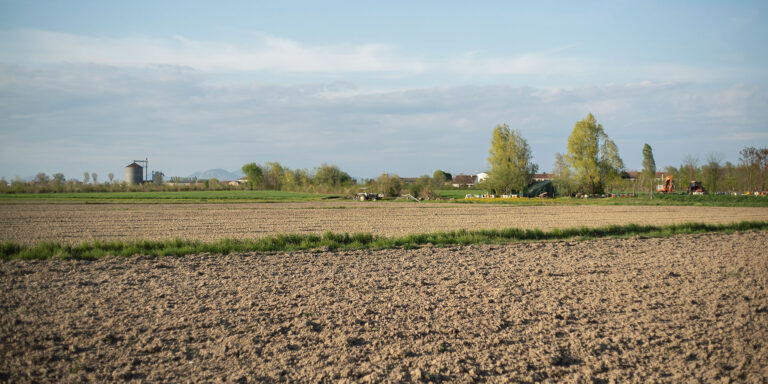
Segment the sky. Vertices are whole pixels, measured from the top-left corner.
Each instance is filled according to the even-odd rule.
[[[81,179],[84,171],[124,179],[124,167],[136,159],[150,158],[149,168],[174,177],[214,168],[238,171],[244,163],[276,161],[290,168],[313,168],[323,163],[335,164],[355,177],[374,177],[384,172],[412,178],[441,169],[456,174],[486,171],[491,132],[497,124],[508,124],[527,140],[541,172],[550,172],[557,152],[564,153],[574,124],[592,113],[617,145],[628,170],[641,168],[643,144],[650,143],[658,166],[679,165],[688,154],[704,161],[711,154],[737,164],[742,147],[768,145],[768,1],[552,1],[530,2],[488,1],[326,1],[18,1],[0,0],[0,175],[8,180],[43,172]]]

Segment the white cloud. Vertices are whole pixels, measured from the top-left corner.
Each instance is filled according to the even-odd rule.
[[[153,66],[168,66],[179,69],[186,68],[205,73],[255,73],[289,75],[365,76],[367,80],[387,86],[419,83],[431,78],[439,85],[471,84],[476,83],[495,84],[524,79],[527,84],[548,84],[572,87],[585,84],[626,83],[631,81],[674,82],[708,82],[746,75],[751,72],[738,68],[720,68],[700,67],[677,63],[624,64],[611,62],[608,58],[582,56],[571,46],[533,52],[502,52],[489,54],[475,51],[431,57],[405,52],[397,46],[379,43],[314,45],[264,34],[253,34],[243,43],[194,40],[180,35],[165,37],[95,37],[40,30],[20,30],[0,31],[0,62],[22,65],[79,64],[95,64],[126,68],[145,68]]]
[[[503,86],[470,86],[371,91],[341,83],[288,86],[248,84],[212,86],[204,74],[172,67],[133,69],[81,64],[38,68],[0,65],[0,176],[33,175],[40,171],[62,171],[77,178],[85,169],[102,174],[120,171],[125,164],[118,159],[149,155],[155,165],[170,175],[183,175],[210,168],[238,169],[246,161],[280,161],[292,167],[312,167],[324,162],[336,163],[356,176],[373,176],[384,170],[410,176],[429,173],[438,168],[459,172],[484,170],[490,132],[496,124],[507,123],[520,130],[532,145],[535,159],[544,171],[550,170],[554,152],[563,152],[574,123],[592,111],[618,145],[629,167],[639,166],[642,143],[652,144],[658,164],[676,164],[685,153],[704,154],[718,149],[735,161],[739,149],[765,139],[765,89],[737,84],[706,87],[693,84],[650,83],[550,89]],[[712,108],[730,112],[721,116],[708,113]],[[713,140],[726,134],[731,140]]]
[[[472,74],[481,74],[486,76],[509,75],[528,75],[545,74],[568,75],[581,75],[596,67],[597,60],[565,54],[570,46],[538,52],[525,53],[511,57],[499,57],[483,55],[476,51],[468,52],[456,59],[449,62],[446,66],[449,71],[457,73]]]
[[[176,34],[170,38],[136,37],[114,38],[82,36],[41,30],[0,31],[0,59],[12,63],[82,63],[118,66],[145,66],[161,64],[193,68],[204,71],[264,71],[287,72],[387,72],[391,71],[417,73],[425,70],[427,66],[418,59],[400,56],[394,47],[385,44],[329,45],[309,46],[296,41],[265,35],[257,35],[246,45],[192,40]]]

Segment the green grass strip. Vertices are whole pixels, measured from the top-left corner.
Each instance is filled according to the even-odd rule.
[[[273,252],[307,250],[338,250],[412,248],[429,245],[436,246],[448,246],[478,244],[493,244],[532,241],[545,241],[574,239],[581,240],[598,238],[642,236],[651,237],[664,237],[680,234],[768,230],[768,221],[745,221],[740,223],[722,224],[688,223],[662,226],[630,224],[599,227],[584,227],[549,230],[508,228],[499,230],[461,230],[423,234],[412,234],[396,237],[375,236],[369,233],[338,234],[327,232],[323,235],[303,234],[283,234],[253,239],[233,239],[227,238],[212,242],[179,239],[167,240],[105,241],[96,240],[75,245],[70,245],[53,242],[41,242],[35,245],[27,245],[11,242],[0,243],[0,259],[95,259],[109,255],[124,256],[140,255],[161,256],[179,256],[202,253],[223,254],[250,252]]]

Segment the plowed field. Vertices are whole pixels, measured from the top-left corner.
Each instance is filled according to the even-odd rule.
[[[17,260],[0,262],[0,382],[108,382],[130,380],[148,382],[417,382],[563,382],[584,383],[714,382],[765,383],[768,378],[768,239],[765,232],[727,234],[685,235],[662,239],[620,239],[405,250],[275,254],[199,255],[184,257],[111,257],[93,261],[55,260]],[[406,212],[452,213],[441,208],[408,208]],[[684,210],[687,214],[719,212],[734,214],[737,210]],[[609,219],[611,209],[599,207],[597,221]],[[568,225],[588,222],[572,211]],[[556,221],[533,215],[551,226]],[[655,218],[664,212],[651,210]]]
[[[252,238],[279,233],[368,232],[379,235],[399,235],[463,229],[538,228],[544,230],[555,228],[633,223],[658,225],[688,222],[725,223],[753,220],[768,220],[768,208],[619,206],[530,206],[526,207],[497,205],[331,202],[310,203],[242,204],[144,204],[58,205],[52,204],[0,205],[0,241],[10,240],[27,243],[50,240],[72,243],[95,239],[171,239],[175,237],[203,240],[217,240],[224,237],[237,238]]]

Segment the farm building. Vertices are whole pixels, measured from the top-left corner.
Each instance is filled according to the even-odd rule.
[[[631,181],[636,181],[638,175],[642,172],[638,171],[628,171],[627,173],[629,177],[627,178]],[[666,173],[662,172],[655,172],[655,179],[660,181],[664,179]]]
[[[125,167],[125,177],[126,183],[131,184],[141,184],[143,181],[143,167],[134,162]]]
[[[475,185],[477,182],[477,175],[468,175],[460,174],[453,177],[452,184],[455,187],[462,187]]]

